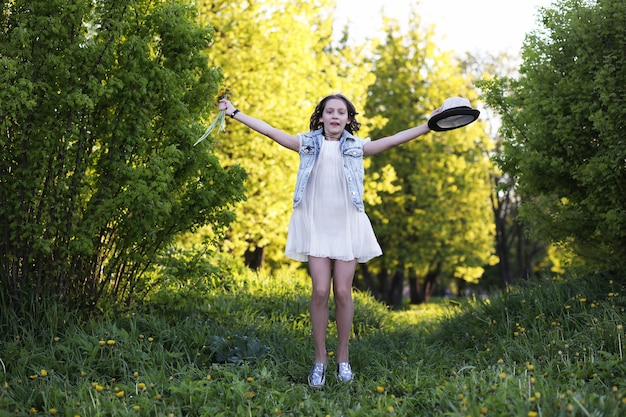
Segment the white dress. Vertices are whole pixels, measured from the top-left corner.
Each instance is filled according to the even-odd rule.
[[[346,261],[354,260],[363,263],[383,253],[373,231],[370,221],[365,212],[359,211],[349,197],[343,163],[338,141],[323,140],[320,152],[307,183],[304,197],[301,202],[293,211],[290,222],[285,253],[287,257],[300,261],[307,261],[309,256],[328,258]]]

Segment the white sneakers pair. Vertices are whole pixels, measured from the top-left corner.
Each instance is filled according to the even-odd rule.
[[[308,377],[308,382],[310,387],[316,389],[322,388],[325,384],[325,378],[326,364],[317,362],[319,363],[314,363]],[[337,365],[337,377],[340,381],[345,382],[350,382],[353,378],[353,373],[350,364],[347,362],[339,362]]]

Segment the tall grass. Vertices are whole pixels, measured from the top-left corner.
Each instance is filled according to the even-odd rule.
[[[313,392],[305,382],[313,357],[308,310],[310,283],[306,278],[287,271],[273,276],[248,272],[239,268],[223,268],[200,278],[190,292],[164,287],[147,305],[132,311],[87,319],[51,305],[41,317],[18,317],[6,308],[0,314],[0,417],[35,415],[92,416],[417,416],[615,416],[626,415],[626,366],[624,360],[625,291],[623,278],[598,275],[532,282],[485,299],[437,303],[396,312],[389,311],[366,294],[357,292],[351,359],[357,378],[348,385],[333,378],[333,357],[330,353],[326,389]],[[329,328],[329,351],[334,351],[336,336],[333,323]]]

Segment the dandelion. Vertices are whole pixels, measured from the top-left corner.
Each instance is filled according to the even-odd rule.
[[[125,393],[123,390],[121,390],[116,393],[116,397],[121,399],[122,398],[124,397]]]
[[[88,374],[84,371],[81,371],[80,374],[81,377],[84,377]]]
[[[57,410],[55,408],[51,408],[49,411],[49,412],[51,415],[55,415],[57,414]]]
[[[211,376],[212,375],[208,374],[205,379],[208,381],[212,380],[211,379]]]
[[[529,411],[527,414],[528,417],[535,417],[537,416],[537,412],[535,411]]]
[[[141,407],[138,405],[134,405],[133,408],[134,411],[139,411]]]
[[[156,394],[154,398],[156,399],[154,400],[161,401],[162,399],[162,395],[160,394]]]
[[[394,412],[394,408],[392,406],[388,406],[387,408],[387,412],[392,413]]]
[[[379,394],[380,394],[384,393],[385,389],[383,386],[377,386],[377,388],[376,389]]]
[[[138,383],[137,386],[139,390],[145,390],[146,388],[146,387],[145,383]]]
[[[45,369],[41,369],[40,374],[42,377],[46,377],[48,374],[47,370]]]
[[[529,371],[533,371],[534,369],[534,365],[533,365],[529,363],[527,365],[527,370]]]
[[[255,395],[256,394],[252,391],[246,391],[244,395],[249,398],[253,398]]]
[[[139,375],[139,374],[136,370],[134,373],[133,371],[133,375],[136,379]]]
[[[498,359],[497,364],[499,364],[500,365],[504,363],[503,359]]]
[[[502,379],[503,380],[507,378],[507,376],[506,372],[501,372],[499,376],[501,380]]]
[[[486,407],[482,407],[480,410],[481,415],[486,415],[488,411],[488,408]]]
[[[109,340],[108,339],[106,343],[108,346],[112,346],[116,344],[115,340],[110,339]]]
[[[99,343],[100,346],[103,346],[107,343],[103,340],[100,340]]]
[[[569,413],[572,413],[574,410],[574,408],[572,404],[568,404],[566,408]]]
[[[53,340],[55,342],[59,342],[60,341],[60,337],[54,337]]]
[[[31,414],[35,414],[37,413],[37,409],[35,407],[31,407],[29,411]]]
[[[565,308],[565,310],[567,310],[571,309],[571,306],[570,305],[566,305]]]
[[[149,342],[153,342],[154,340],[154,338],[153,337],[149,337],[148,340]]]
[[[250,383],[254,381],[254,378],[253,377],[249,377],[245,380]]]
[[[334,355],[334,351],[329,351],[328,353],[329,357],[333,357]]]

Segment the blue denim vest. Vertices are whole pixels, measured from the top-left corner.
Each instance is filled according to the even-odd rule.
[[[341,151],[348,191],[352,201],[359,211],[364,211],[363,196],[363,182],[364,176],[363,153],[363,145],[367,142],[352,135],[344,129],[339,146]],[[300,163],[297,176],[296,185],[293,201],[293,208],[297,207],[301,202],[311,173],[320,151],[323,139],[322,128],[318,130],[301,134],[301,143],[299,151],[300,159]]]

